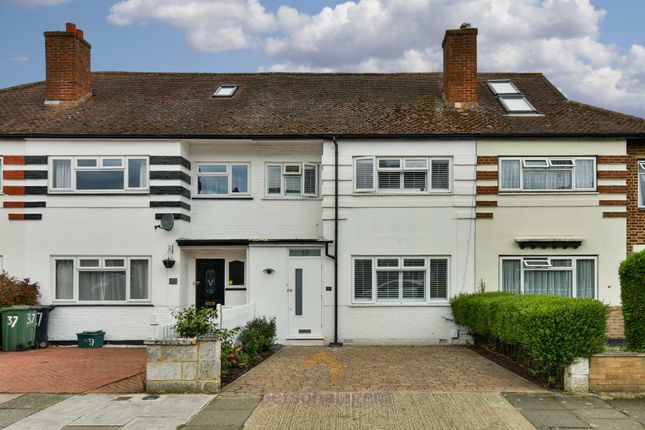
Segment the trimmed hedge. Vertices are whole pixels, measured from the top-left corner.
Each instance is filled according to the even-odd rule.
[[[641,251],[630,256],[621,264],[619,271],[621,286],[621,293],[622,311],[624,322],[624,327],[626,346],[628,350],[645,352],[645,251]]]
[[[570,364],[578,357],[587,357],[603,350],[606,343],[606,328],[609,311],[608,307],[600,302],[592,299],[576,299],[550,295],[523,295],[507,293],[480,293],[460,295],[451,301],[454,318],[458,324],[468,326],[474,334],[482,337],[494,347],[503,352],[513,351],[514,358],[523,361],[538,376],[545,378],[551,384],[560,385],[565,367]]]
[[[6,272],[0,272],[0,307],[15,305],[35,305],[38,303],[39,291],[39,286],[37,282],[33,283],[28,279],[19,279],[10,275]]]

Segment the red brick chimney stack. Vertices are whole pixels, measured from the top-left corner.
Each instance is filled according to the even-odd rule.
[[[45,32],[46,67],[45,100],[45,105],[54,105],[73,106],[91,96],[91,75],[90,54],[91,46],[84,38],[84,33],[72,23],[67,23],[65,31],[57,31]]]
[[[470,24],[464,23],[459,29],[447,30],[442,43],[444,58],[443,80],[444,86],[444,97],[447,106],[464,109],[478,106],[477,87],[477,35],[479,31],[475,28],[471,28]]]

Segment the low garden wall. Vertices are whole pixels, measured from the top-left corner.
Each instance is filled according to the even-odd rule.
[[[218,393],[221,386],[221,345],[219,339],[172,339],[170,340],[149,340],[145,341],[147,352],[146,385],[146,391],[150,393]]]
[[[589,389],[592,391],[603,392],[645,392],[645,353],[624,352],[594,354],[590,359],[589,372]]]

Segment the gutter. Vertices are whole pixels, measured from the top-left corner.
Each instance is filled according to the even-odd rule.
[[[334,178],[334,242],[335,254],[333,257],[329,255],[327,245],[325,251],[326,255],[334,260],[334,337],[334,341],[329,344],[330,347],[340,347],[344,344],[338,341],[338,274],[339,236],[339,181],[338,177],[339,165],[339,148],[336,136],[332,136],[332,141],[334,145],[334,169],[335,173]]]

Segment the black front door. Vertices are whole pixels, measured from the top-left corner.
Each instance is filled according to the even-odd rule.
[[[196,305],[198,308],[207,307],[215,307],[218,303],[224,305],[225,291],[225,260],[221,259],[201,259],[196,261]]]

